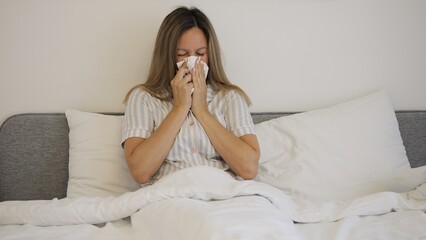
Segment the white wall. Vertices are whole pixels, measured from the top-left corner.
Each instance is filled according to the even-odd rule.
[[[397,110],[426,109],[426,0],[201,0],[197,1],[169,0],[156,1],[128,0],[0,0],[0,123],[13,114],[28,112],[61,112],[69,108],[91,111],[123,111],[122,99],[130,87],[145,80],[150,61],[155,35],[162,20],[174,7],[182,5],[196,5],[211,18],[220,39],[227,71],[231,80],[247,91],[253,101],[252,111],[301,111],[323,107],[379,89],[387,89]]]

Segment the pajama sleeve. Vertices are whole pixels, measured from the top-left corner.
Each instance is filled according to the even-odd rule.
[[[154,130],[154,124],[153,115],[149,103],[150,97],[148,93],[142,89],[135,89],[131,94],[126,105],[125,112],[122,125],[122,134],[121,143],[123,144],[126,139],[133,137],[148,138]]]
[[[226,120],[227,129],[234,133],[238,137],[248,134],[255,134],[254,128],[254,124],[247,104],[245,100],[238,92],[234,91],[229,91],[226,95],[226,100],[224,114],[225,122]]]

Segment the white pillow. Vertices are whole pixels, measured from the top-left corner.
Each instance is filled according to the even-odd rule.
[[[133,191],[141,187],[132,178],[124,158],[124,153],[120,144],[121,136],[121,127],[123,116],[117,116],[83,112],[74,110],[67,110],[66,115],[70,131],[69,134],[69,177],[67,193],[67,197],[73,198],[74,197],[85,196],[98,197],[115,196],[129,191]]]
[[[373,184],[373,182],[383,182],[388,178],[410,167],[400,133],[394,110],[387,94],[383,91],[379,91],[366,96],[328,108],[291,115],[263,122],[255,126],[262,152],[258,174],[256,180],[270,184],[292,195],[315,201],[340,200],[351,199],[375,192],[384,191],[383,184]]]

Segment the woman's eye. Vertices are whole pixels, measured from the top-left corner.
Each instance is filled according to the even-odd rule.
[[[189,56],[189,52],[188,51],[184,51],[180,50],[178,52],[177,50],[177,55],[178,57],[182,57]]]
[[[195,53],[199,56],[203,56],[207,53]]]

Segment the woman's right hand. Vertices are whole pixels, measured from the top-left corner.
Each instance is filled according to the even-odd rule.
[[[191,94],[193,87],[192,77],[190,73],[190,71],[187,67],[187,59],[185,59],[183,64],[182,65],[178,70],[174,78],[172,79],[171,84],[172,89],[173,93],[174,107],[186,109],[184,110],[188,111],[191,107],[192,103],[192,99]]]

